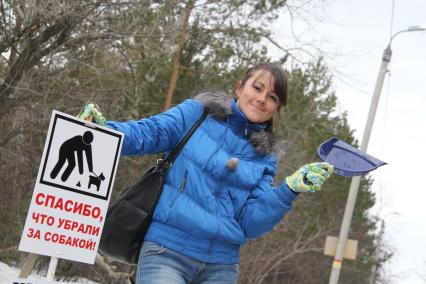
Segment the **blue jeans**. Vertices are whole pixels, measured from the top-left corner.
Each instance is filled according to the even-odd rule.
[[[183,255],[152,242],[145,241],[142,246],[139,258],[136,277],[136,284],[174,284],[189,283],[193,284],[200,283],[234,284],[237,283],[239,268],[238,264],[222,264],[204,263]]]

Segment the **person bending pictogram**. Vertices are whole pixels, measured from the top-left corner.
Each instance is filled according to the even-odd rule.
[[[90,172],[93,172],[92,155],[91,143],[93,140],[93,135],[91,131],[87,131],[82,135],[78,135],[71,138],[65,141],[60,147],[59,153],[59,157],[58,161],[50,174],[51,179],[55,179],[67,160],[68,164],[67,167],[61,176],[61,181],[66,181],[74,169],[76,164],[74,154],[76,151],[79,171],[80,174],[83,174],[83,152],[85,152],[88,166]]]

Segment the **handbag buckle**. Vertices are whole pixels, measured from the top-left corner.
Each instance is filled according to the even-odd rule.
[[[172,166],[172,163],[170,162],[166,162],[160,169],[160,171],[161,175],[165,175],[170,167]]]

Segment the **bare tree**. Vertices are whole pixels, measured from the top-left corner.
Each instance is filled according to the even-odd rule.
[[[43,57],[62,51],[67,42],[71,40],[71,34],[76,25],[80,23],[100,5],[100,2],[59,1],[7,1],[1,0],[1,7],[3,11],[2,31],[0,49],[0,55],[9,50],[10,54],[3,82],[0,87],[0,103],[2,103],[11,93],[21,79],[25,72],[40,62]]]

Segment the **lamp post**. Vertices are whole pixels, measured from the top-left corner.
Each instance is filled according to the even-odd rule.
[[[356,176],[352,178],[349,191],[341,227],[335,256],[333,262],[329,283],[330,284],[337,284],[339,279],[343,259],[343,255],[351,221],[360,183],[362,177]],[[406,29],[399,31],[392,36],[386,48],[383,53],[381,64],[370,106],[369,112],[362,139],[360,150],[366,152],[368,145],[371,132],[382,88],[388,65],[391,59],[392,52],[391,47],[392,40],[397,36],[402,33],[420,31],[425,31],[426,27],[420,26],[411,26]]]

